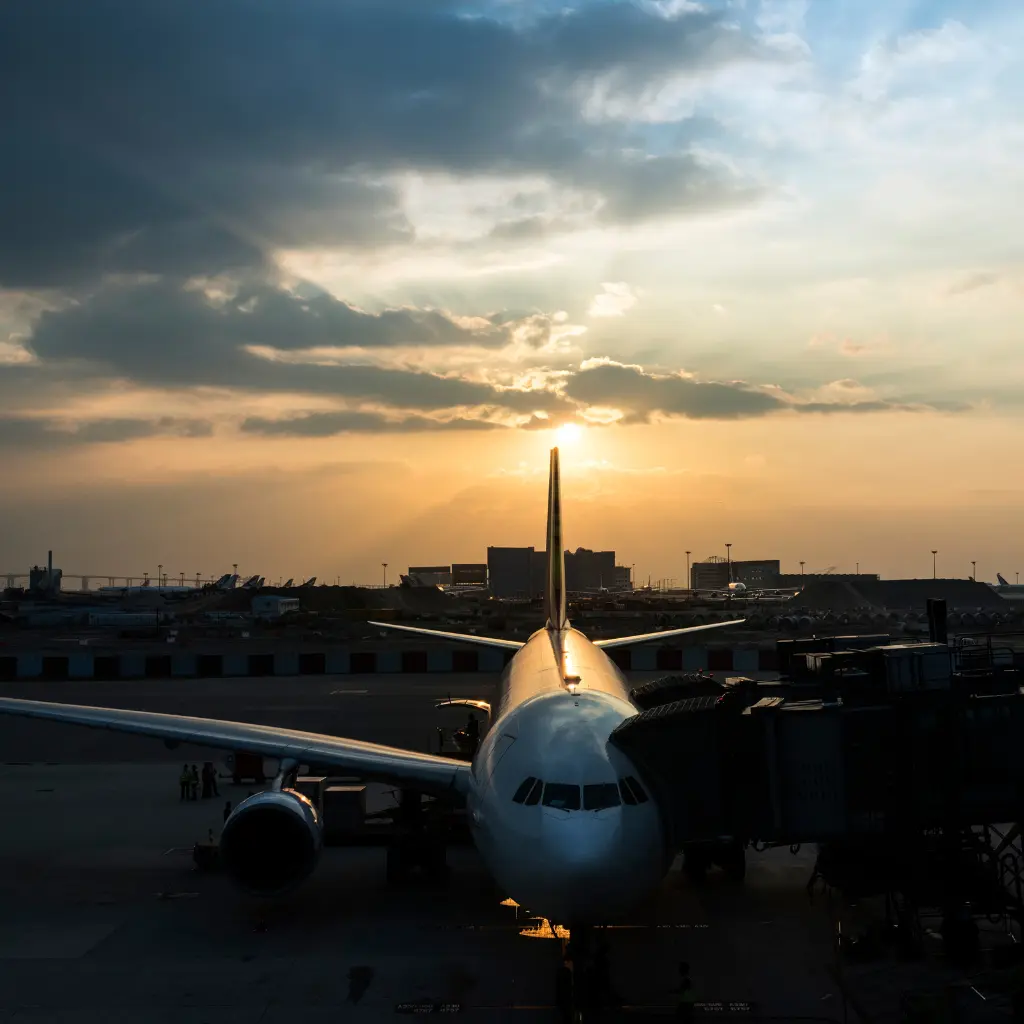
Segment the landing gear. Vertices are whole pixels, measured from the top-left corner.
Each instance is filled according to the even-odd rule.
[[[449,868],[446,861],[446,846],[443,835],[436,834],[424,813],[421,794],[410,790],[402,790],[400,801],[395,817],[396,823],[396,833],[387,847],[386,860],[386,881],[392,886],[415,880],[434,885],[445,885],[449,878]]]
[[[745,877],[746,862],[745,853],[745,845],[736,839],[721,845],[715,856],[715,861],[722,869],[728,879],[733,882],[742,883]]]
[[[687,879],[694,885],[700,885],[705,882],[707,870],[711,865],[711,859],[710,852],[706,847],[694,845],[684,849],[682,870]]]
[[[611,986],[608,945],[602,929],[587,925],[578,925],[570,928],[570,938],[563,943],[562,961],[559,967],[557,990],[557,1004],[563,1021],[575,1024],[585,1024],[602,1019],[602,1011],[621,1002]]]

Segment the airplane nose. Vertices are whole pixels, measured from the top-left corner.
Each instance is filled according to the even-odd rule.
[[[620,814],[573,813],[545,810],[543,817],[543,841],[552,863],[558,865],[559,874],[589,873],[614,868],[616,848],[620,835]]]
[[[617,814],[605,815],[573,813],[569,816],[558,810],[559,818],[545,811],[542,842],[545,849],[545,863],[551,866],[536,905],[547,908],[550,917],[562,923],[587,921],[600,907],[602,914],[613,908],[625,894],[618,892],[628,880],[621,877],[621,822]]]

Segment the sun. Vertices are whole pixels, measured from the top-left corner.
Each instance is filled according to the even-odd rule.
[[[563,447],[568,447],[577,443],[581,438],[583,434],[583,429],[578,423],[568,422],[557,427],[555,431],[557,443]]]

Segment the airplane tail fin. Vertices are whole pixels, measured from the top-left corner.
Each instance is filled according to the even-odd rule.
[[[1005,586],[1009,585],[1001,573],[997,573],[997,579],[999,584]]]
[[[545,600],[546,626],[550,629],[563,629],[568,625],[567,612],[567,597],[565,587],[564,554],[562,528],[559,459],[558,447],[550,451],[549,483],[546,546],[547,566]]]

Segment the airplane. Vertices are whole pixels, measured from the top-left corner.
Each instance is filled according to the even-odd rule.
[[[1001,573],[997,573],[997,585],[988,584],[995,592],[1004,598],[1010,600],[1024,600],[1024,585],[1018,584],[1011,584],[1005,579]]]
[[[294,583],[294,578],[289,578],[282,586],[282,588],[292,588]]]
[[[545,624],[524,642],[377,622],[376,627],[515,652],[502,675],[497,705],[473,702],[475,709],[489,711],[490,724],[471,761],[340,737],[269,726],[148,712],[0,698],[0,713],[75,724],[281,759],[271,789],[251,795],[233,810],[221,830],[220,853],[223,869],[241,889],[255,896],[274,897],[288,892],[312,874],[322,848],[320,816],[311,801],[291,788],[300,764],[324,773],[339,772],[464,802],[472,838],[493,878],[515,902],[552,922],[585,931],[629,912],[658,888],[674,857],[651,782],[609,738],[614,729],[639,711],[628,697],[628,682],[608,655],[609,650],[737,624],[743,619],[591,642],[568,621],[562,534],[559,455],[556,447],[550,453],[547,520]]]
[[[314,576],[303,582],[300,586],[302,588],[315,586],[317,578],[318,577]]]
[[[138,586],[103,586],[97,589],[97,594],[125,596],[136,594],[156,594],[178,596],[193,594],[209,589],[216,590],[230,590],[237,579],[230,574],[226,574],[213,583],[197,587],[192,585],[166,585],[152,584],[149,580]]]

